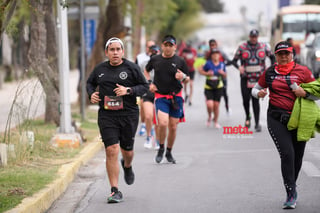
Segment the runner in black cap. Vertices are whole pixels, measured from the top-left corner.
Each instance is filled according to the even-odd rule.
[[[240,72],[241,82],[241,92],[243,101],[243,105],[245,112],[245,126],[249,128],[251,125],[250,100],[252,100],[252,104],[253,108],[255,123],[255,128],[256,132],[261,132],[261,126],[259,122],[260,118],[260,107],[259,100],[252,98],[251,92],[252,88],[259,79],[262,73],[265,69],[265,63],[266,57],[270,58],[273,65],[274,58],[268,46],[264,43],[258,42],[258,38],[259,34],[258,30],[254,29],[249,32],[249,40],[241,44],[238,48],[233,58],[232,63],[238,68]],[[241,64],[240,68],[237,63],[238,60],[240,60]]]
[[[297,129],[289,130],[287,125],[292,114],[295,102],[298,97],[308,99],[308,103],[316,99],[313,95],[306,92],[299,84],[315,81],[315,80],[311,72],[307,67],[297,64],[293,59],[293,48],[288,42],[284,41],[278,43],[275,48],[276,63],[270,67],[263,73],[258,82],[252,90],[252,95],[257,98],[264,98],[267,94],[267,87],[269,90],[269,103],[267,117],[267,123],[269,132],[279,153],[281,161],[281,171],[286,192],[287,192],[287,198],[283,205],[283,209],[292,209],[296,207],[297,194],[296,187],[296,183],[302,164],[306,141],[299,139]],[[314,117],[313,110],[309,114]],[[311,124],[313,122],[307,122],[306,126]],[[319,88],[319,85],[315,85],[314,88]],[[314,130],[314,125],[310,127]]]

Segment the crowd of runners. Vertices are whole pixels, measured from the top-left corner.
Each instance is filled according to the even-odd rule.
[[[155,162],[160,164],[164,157],[169,162],[175,165],[176,161],[173,155],[173,149],[177,133],[178,124],[184,121],[184,105],[192,107],[193,87],[193,81],[196,73],[205,76],[203,92],[205,99],[204,107],[207,111],[206,127],[220,128],[219,119],[220,100],[223,97],[227,114],[231,113],[227,91],[227,75],[226,66],[234,66],[239,70],[242,101],[244,112],[244,128],[251,128],[250,102],[252,103],[255,132],[261,132],[259,99],[268,94],[270,98],[268,112],[268,130],[281,157],[281,169],[287,197],[282,208],[287,209],[295,208],[297,198],[296,183],[301,166],[305,145],[310,138],[302,137],[289,119],[292,113],[296,99],[317,100],[319,96],[319,81],[315,80],[310,70],[298,64],[293,58],[294,50],[290,43],[284,41],[277,44],[273,52],[267,44],[258,41],[259,33],[255,28],[249,32],[248,40],[239,45],[232,59],[228,57],[220,47],[215,39],[207,40],[206,51],[200,51],[193,47],[191,42],[178,42],[173,35],[166,35],[158,46],[154,40],[147,41],[145,51],[137,55],[135,64],[124,58],[124,47],[122,41],[117,38],[110,38],[105,45],[105,54],[109,59],[97,65],[87,80],[87,90],[91,103],[99,103],[98,123],[106,154],[106,168],[111,188],[111,193],[108,197],[108,203],[117,203],[123,200],[122,194],[118,189],[119,164],[118,155],[123,154],[120,160],[126,183],[130,185],[134,183],[135,176],[133,171],[132,164],[134,153],[134,139],[136,134],[146,138],[143,146],[147,149],[156,149]],[[271,65],[268,69],[265,64],[267,56],[271,61]]]

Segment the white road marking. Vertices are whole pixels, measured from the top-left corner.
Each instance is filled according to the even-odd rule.
[[[320,152],[311,152],[312,155],[319,160],[320,160]]]
[[[306,176],[313,177],[320,177],[320,170],[312,163],[308,161],[303,161],[302,167],[303,171],[308,175]]]

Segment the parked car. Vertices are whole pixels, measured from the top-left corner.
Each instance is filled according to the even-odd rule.
[[[306,65],[312,72],[314,74],[315,78],[319,78],[320,68],[320,33],[316,33],[314,38],[312,42],[309,44],[306,43],[307,50]]]

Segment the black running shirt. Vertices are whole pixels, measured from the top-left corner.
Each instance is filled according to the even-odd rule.
[[[156,55],[152,57],[151,58],[146,66],[146,71],[150,73],[153,69],[154,71],[154,82],[153,82],[156,86],[158,90],[157,93],[165,95],[175,93],[179,93],[183,87],[180,81],[175,78],[175,75],[177,71],[177,69],[179,69],[189,77],[189,73],[188,68],[186,63],[183,59],[176,55],[170,58],[165,58],[161,55]]]
[[[123,63],[118,66],[114,66],[110,65],[109,61],[102,62],[96,66],[90,75],[87,81],[87,92],[90,98],[93,93],[95,92],[97,87],[99,86],[99,96],[102,101],[99,102],[100,110],[103,114],[114,115],[128,115],[139,111],[138,106],[136,102],[136,96],[140,96],[144,94],[148,89],[148,84],[145,79],[145,78],[141,72],[139,66],[125,59],[123,59]],[[116,88],[116,84],[119,84],[123,86],[132,88],[133,95],[127,95],[123,96],[123,109],[119,110],[104,110],[104,96],[116,96],[113,90]]]

